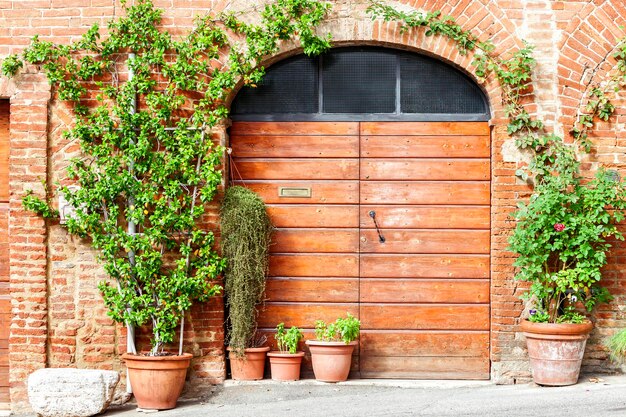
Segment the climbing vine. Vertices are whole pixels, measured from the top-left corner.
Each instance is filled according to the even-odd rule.
[[[223,149],[211,141],[211,130],[227,117],[226,99],[239,82],[255,87],[264,74],[263,60],[277,53],[282,41],[297,39],[306,54],[319,54],[330,47],[330,37],[319,37],[315,31],[331,6],[312,0],[277,0],[262,9],[259,24],[246,23],[232,13],[199,17],[190,33],[178,41],[160,27],[162,10],[155,8],[150,0],[138,0],[130,7],[122,0],[125,16],[109,22],[107,36],[102,36],[99,25],[94,25],[76,42],[66,45],[53,43],[34,37],[31,45],[19,55],[11,55],[1,63],[4,75],[15,76],[26,63],[41,66],[58,98],[71,106],[75,116],[74,123],[64,134],[67,139],[80,144],[82,155],[70,161],[66,172],[72,186],[56,184],[57,189],[76,211],[65,223],[69,233],[89,240],[98,251],[105,270],[113,280],[98,284],[110,315],[115,321],[137,326],[151,324],[153,332],[151,355],[161,354],[166,344],[173,341],[179,324],[182,338],[184,315],[194,300],[204,301],[222,289],[216,282],[226,263],[216,252],[214,233],[199,226],[205,213],[205,205],[213,200],[222,181],[221,169]],[[47,218],[59,215],[47,200],[28,192],[23,201],[24,207]]]

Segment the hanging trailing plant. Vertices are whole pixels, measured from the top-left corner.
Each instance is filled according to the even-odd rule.
[[[263,300],[269,257],[269,249],[272,227],[265,205],[258,195],[246,188],[239,186],[232,186],[227,189],[220,213],[222,234],[222,253],[228,260],[225,276],[225,288],[228,295],[227,301],[228,309],[228,344],[236,354],[242,355],[245,348],[255,347],[258,309]]]
[[[278,0],[262,9],[260,24],[245,23],[232,13],[199,17],[190,33],[178,41],[160,27],[163,11],[155,8],[150,0],[137,0],[132,7],[121,1],[126,15],[108,23],[107,37],[102,40],[99,25],[94,25],[75,43],[62,45],[33,38],[32,44],[19,55],[11,55],[1,63],[4,75],[15,76],[25,63],[40,65],[60,100],[70,103],[75,115],[74,123],[64,134],[67,139],[79,143],[83,155],[70,161],[66,174],[73,186],[56,186],[76,212],[65,224],[69,233],[88,240],[99,253],[99,258],[111,280],[98,284],[109,313],[115,321],[136,326],[150,324],[153,332],[151,355],[162,355],[165,345],[173,341],[180,323],[181,349],[184,315],[195,300],[204,301],[222,290],[216,282],[227,264],[216,252],[213,232],[198,226],[208,202],[213,200],[222,181],[221,169],[223,149],[213,144],[210,132],[229,114],[224,102],[239,81],[252,86],[264,75],[263,60],[278,51],[281,41],[297,39],[308,54],[320,53],[330,46],[330,38],[316,36],[315,29],[329,9],[329,4],[308,0]],[[29,192],[23,201],[24,207],[48,218],[59,215],[47,201]],[[128,71],[132,76],[122,82],[118,75]],[[214,63],[225,58],[226,64],[216,68]]]

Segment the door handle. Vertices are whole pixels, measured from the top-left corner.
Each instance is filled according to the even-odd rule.
[[[376,228],[377,233],[379,238],[379,242],[381,243],[385,243],[385,239],[380,230],[376,219],[376,213],[374,210],[370,210],[368,214],[372,219]]]

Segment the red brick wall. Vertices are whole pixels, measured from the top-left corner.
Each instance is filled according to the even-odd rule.
[[[16,411],[26,406],[25,379],[34,369],[45,366],[71,366],[123,370],[118,356],[125,344],[125,331],[107,318],[95,285],[104,276],[87,244],[69,237],[58,224],[45,225],[42,220],[21,210],[20,199],[26,188],[42,193],[41,179],[62,180],[67,158],[76,153],[75,144],[65,142],[60,133],[73,119],[64,106],[50,100],[49,86],[35,68],[28,68],[13,81],[0,78],[0,97],[11,98],[10,201],[11,214],[9,224],[12,311],[10,363],[12,400]],[[612,53],[626,16],[626,10],[620,0],[599,2],[539,0],[407,0],[392,2],[406,9],[441,10],[484,39],[492,39],[499,53],[507,57],[525,38],[538,47],[534,89],[537,105],[530,107],[557,133],[567,132],[577,112],[584,107],[586,91],[612,68]],[[509,215],[518,200],[529,196],[529,187],[519,183],[513,174],[526,157],[515,149],[507,133],[497,82],[491,80],[481,81],[492,106],[492,324],[491,352],[493,380],[504,384],[529,378],[524,339],[517,331],[523,304],[518,298],[523,288],[513,280],[512,255],[506,251],[507,237],[513,225]],[[35,33],[55,42],[68,42],[83,33],[92,23],[101,23],[122,12],[118,0],[0,0],[0,58],[21,49]],[[364,14],[366,1],[335,0],[334,11],[325,27],[338,43],[387,45],[433,54],[472,74],[471,56],[461,56],[448,40],[424,36],[422,30],[401,34],[396,24],[373,22]],[[199,391],[208,384],[222,381],[225,375],[223,343],[223,299],[217,298],[210,303],[194,307],[185,337],[189,349],[196,356],[190,375],[191,385]],[[585,365],[588,370],[611,369],[601,339],[626,323],[626,317],[620,310],[626,300],[624,273],[626,245],[617,246],[605,275],[617,295],[616,302],[601,309],[596,316],[597,327],[590,341]],[[626,174],[624,151],[626,112],[619,110],[613,122],[599,125],[593,137],[597,146],[587,160],[590,171],[602,162]],[[156,0],[155,4],[166,9],[163,25],[181,34],[189,28],[195,15],[213,8],[250,9],[250,1],[188,0]],[[207,224],[213,227],[217,218],[213,215]],[[226,145],[227,139],[222,133],[218,138]],[[295,53],[285,46],[285,54]]]

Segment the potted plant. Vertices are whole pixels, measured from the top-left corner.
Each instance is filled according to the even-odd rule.
[[[228,347],[232,378],[236,380],[255,380],[263,378],[266,354],[270,348],[263,345],[265,338],[259,338],[256,334],[258,313],[263,301],[269,258],[269,246],[273,229],[265,205],[258,195],[243,186],[232,186],[227,189],[221,208],[222,253],[228,260],[224,276],[227,308]]]
[[[302,359],[304,355],[304,351],[297,351],[298,345],[303,338],[303,333],[298,327],[292,327],[288,330],[285,330],[284,323],[279,323],[276,328],[275,339],[277,343],[278,351],[273,351],[268,353],[270,361],[271,375],[273,380],[284,381],[294,381],[300,379],[300,370]]]
[[[351,363],[351,359],[354,348],[357,344],[356,340],[360,333],[360,321],[349,313],[345,318],[339,318],[333,323],[328,324],[321,320],[316,321],[315,326],[315,334],[316,340],[309,340],[305,343],[310,349],[313,369],[316,380],[327,382],[336,382],[345,381],[349,374]]]
[[[573,148],[553,138],[546,153],[535,159],[533,168],[536,172],[534,193],[527,204],[519,203],[515,217],[518,224],[509,240],[510,250],[519,255],[513,265],[517,267],[516,279],[531,283],[524,297],[530,303],[529,318],[523,321],[521,327],[526,337],[533,378],[537,384],[558,386],[576,384],[587,338],[592,329],[592,322],[586,317],[598,304],[610,301],[611,296],[601,281],[601,268],[607,263],[607,252],[611,246],[607,238],[624,239],[615,225],[624,218],[623,210],[626,206],[626,184],[614,173],[599,169],[594,179],[586,180],[581,175]]]

